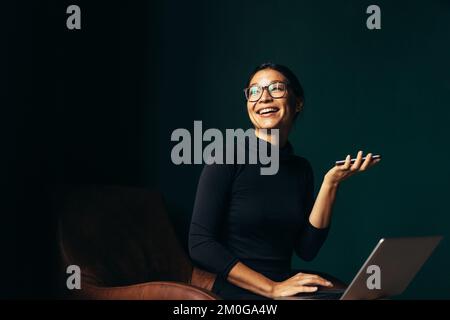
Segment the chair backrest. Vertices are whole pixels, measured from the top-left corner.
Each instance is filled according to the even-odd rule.
[[[192,264],[179,243],[166,211],[161,194],[143,189],[112,186],[91,186],[72,190],[65,195],[60,211],[61,215],[59,219],[59,243],[64,268],[68,265],[75,264],[81,268],[82,282],[103,287],[128,285],[152,281],[168,281],[189,282],[192,274]]]

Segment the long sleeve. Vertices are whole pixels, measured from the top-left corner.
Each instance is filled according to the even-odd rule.
[[[233,180],[233,167],[229,165],[221,165],[215,164],[205,166],[199,180],[189,234],[189,249],[190,255],[193,261],[206,270],[217,274],[225,279],[231,269],[239,260],[219,242],[224,219],[228,209],[231,185]]]
[[[321,229],[314,227],[309,221],[309,216],[315,203],[314,190],[314,177],[311,165],[306,160],[306,171],[305,178],[306,188],[304,200],[304,213],[305,221],[304,221],[294,244],[295,251],[299,257],[306,261],[310,261],[313,260],[319,251],[326,239],[329,231],[329,227]]]

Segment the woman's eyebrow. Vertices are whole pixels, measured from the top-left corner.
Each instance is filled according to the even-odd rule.
[[[284,80],[273,80],[271,81],[270,81],[268,85],[269,85],[275,82],[284,82]],[[258,83],[253,83],[248,86],[250,87],[256,85],[263,86]]]

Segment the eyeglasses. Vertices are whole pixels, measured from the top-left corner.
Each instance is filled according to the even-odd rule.
[[[267,86],[253,85],[249,87],[244,89],[246,99],[250,102],[255,102],[259,100],[262,96],[265,89],[266,89],[271,97],[275,99],[282,98],[284,97],[287,91],[287,87],[288,83],[280,81],[274,81]]]

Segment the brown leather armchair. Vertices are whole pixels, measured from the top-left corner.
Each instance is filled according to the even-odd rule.
[[[187,255],[180,245],[170,222],[160,193],[136,188],[110,186],[106,187],[92,186],[76,189],[66,193],[61,203],[58,229],[59,235],[59,246],[62,264],[61,291],[62,297],[82,299],[131,299],[180,300],[215,300],[220,298],[210,291],[214,281],[215,275],[194,267]],[[65,286],[68,275],[64,273],[68,265],[78,265],[81,271],[81,289],[68,290]]]

